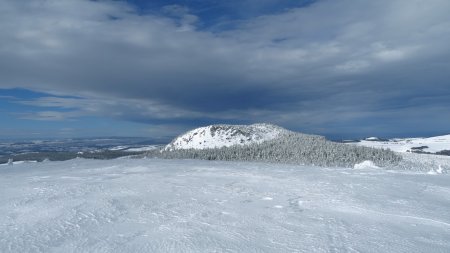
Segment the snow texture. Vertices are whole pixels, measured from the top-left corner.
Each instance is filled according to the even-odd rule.
[[[212,148],[229,147],[235,145],[246,145],[256,143],[261,143],[265,141],[274,139],[281,135],[281,134],[289,132],[289,131],[281,127],[269,124],[265,124],[244,125],[212,125],[191,130],[179,136],[164,148],[169,151],[183,149],[199,149]]]
[[[76,159],[63,162],[24,163],[0,167],[0,252],[232,252],[450,252],[450,174],[432,175],[422,172],[379,169],[328,168],[257,163],[180,160],[138,159],[93,160]],[[409,162],[429,156],[410,154]],[[450,160],[442,158],[439,165],[448,168]]]
[[[415,150],[413,149],[419,149],[425,152],[434,153],[446,150],[450,150],[450,135],[442,135],[444,136],[439,136],[427,138],[410,138],[402,139],[398,138],[385,141],[379,141],[379,139],[375,137],[371,137],[356,143],[351,143],[361,146],[365,146],[369,147],[389,149],[393,151],[400,152],[410,152]]]
[[[373,161],[367,160],[365,161],[364,161],[360,163],[354,165],[354,169],[378,169],[381,167],[376,166]]]

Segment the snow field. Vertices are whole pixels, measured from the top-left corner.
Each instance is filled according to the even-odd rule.
[[[374,141],[376,137],[367,138],[356,143],[350,143],[355,145],[379,148],[389,149],[393,151],[400,152],[404,152],[411,151],[411,148],[418,147],[422,147],[426,146],[428,148],[423,148],[423,151],[427,152],[434,153],[445,150],[450,150],[450,135],[444,135],[442,136],[438,136],[426,138],[408,138],[402,139],[398,138],[387,141]]]
[[[400,171],[377,169],[327,168],[257,163],[219,162],[186,160],[120,159],[104,161],[77,159],[63,162],[28,163],[0,167],[0,252],[450,252],[450,174],[431,175],[423,172]]]

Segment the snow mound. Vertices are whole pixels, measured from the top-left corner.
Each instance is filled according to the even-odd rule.
[[[439,174],[443,174],[445,172],[444,168],[440,165],[439,164],[437,169],[431,168],[429,172],[427,174],[435,175]]]
[[[376,166],[373,161],[367,160],[365,161],[364,161],[360,163],[354,165],[354,169],[378,169],[381,167]]]
[[[275,139],[281,135],[289,132],[289,131],[279,126],[268,124],[254,124],[252,125],[213,125],[197,128],[187,132],[179,136],[166,146],[164,150],[169,151],[184,149],[203,149],[212,148],[229,147],[235,145],[247,145],[255,143],[261,143],[265,141]]]

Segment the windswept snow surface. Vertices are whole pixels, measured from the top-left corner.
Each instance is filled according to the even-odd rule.
[[[439,136],[427,138],[410,138],[402,139],[398,138],[385,141],[379,141],[379,139],[375,137],[371,137],[356,143],[351,143],[357,145],[378,148],[390,149],[390,150],[398,152],[410,152],[413,148],[417,148],[424,147],[420,150],[427,152],[434,153],[445,150],[450,150],[450,135],[442,135],[444,136]]]
[[[252,125],[213,125],[197,128],[187,132],[177,137],[169,144],[165,148],[165,150],[190,149],[190,148],[197,149],[228,147],[235,145],[246,145],[254,143],[259,143],[277,138],[281,134],[289,131],[285,129],[271,124],[254,124]]]
[[[431,175],[421,172],[390,171],[381,169],[326,168],[272,164],[179,160],[137,159],[96,160],[77,159],[63,162],[24,163],[11,166],[0,166],[0,252],[369,252],[450,252],[450,174]]]

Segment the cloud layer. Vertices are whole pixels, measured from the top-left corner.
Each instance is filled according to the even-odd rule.
[[[237,22],[232,29],[223,30],[199,28],[202,21],[193,9],[179,5],[170,5],[150,14],[142,14],[134,7],[121,1],[47,0],[18,1],[6,0],[0,2],[0,88],[23,88],[46,93],[71,97],[46,97],[21,102],[43,108],[41,112],[24,114],[20,117],[58,120],[66,117],[75,118],[84,115],[109,117],[152,124],[184,124],[189,126],[212,122],[272,122],[297,130],[335,135],[379,133],[383,135],[432,131],[441,132],[447,129],[450,122],[448,111],[450,104],[450,2],[445,0],[319,1],[305,7],[291,8],[274,14],[258,16]],[[70,109],[72,113],[64,114],[52,111],[52,107]]]

